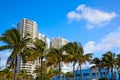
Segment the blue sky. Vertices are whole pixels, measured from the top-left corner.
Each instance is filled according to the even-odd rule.
[[[97,0],[1,0],[0,3],[0,11],[1,9],[0,18],[0,28],[1,26],[0,32],[0,36],[6,30],[16,26],[18,22],[24,18],[25,18],[36,21],[38,25],[38,31],[43,34],[47,36],[50,40],[54,37],[62,37],[68,40],[69,41],[76,41],[81,42],[85,50],[85,53],[93,52],[94,56],[101,57],[103,53],[104,53],[109,50],[116,53],[120,53],[120,5],[120,0],[103,0],[105,1]],[[0,62],[0,66],[5,65],[6,59],[9,55],[9,51],[3,51],[1,52],[0,53],[1,60]]]

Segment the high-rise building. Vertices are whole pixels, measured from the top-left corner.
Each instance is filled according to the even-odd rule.
[[[48,49],[50,45],[50,41],[49,38],[48,38],[44,35],[40,33],[38,33],[38,39],[40,39],[44,41],[47,45],[47,47]]]
[[[68,41],[66,39],[58,37],[59,38],[53,38],[50,45],[51,46],[55,48],[60,48],[64,45],[68,43]]]
[[[38,39],[40,39],[44,41],[46,41],[46,36],[40,33],[38,33]]]
[[[58,38],[53,38],[50,45],[51,46],[58,49],[67,44],[68,42],[69,41],[63,38],[57,37]],[[69,63],[62,63],[62,65],[63,67],[61,68],[69,67]],[[63,52],[63,54],[66,54],[66,52]]]
[[[29,20],[24,18],[24,19],[21,20],[18,24],[18,29],[22,35],[23,37],[28,33],[30,37],[30,39],[31,37],[34,42],[35,38],[39,37],[38,36],[37,32],[38,33],[37,27],[37,23],[35,21]],[[38,61],[37,63],[38,60],[35,60],[33,64],[31,61],[28,61],[24,64],[22,60],[22,57],[20,60],[20,70],[25,69],[26,70],[28,74],[32,74],[34,70],[36,65],[38,65]],[[29,47],[34,46],[30,43],[28,43],[27,46]]]
[[[34,42],[35,38],[41,39],[42,40],[46,42],[47,46],[48,49],[50,42],[50,40],[44,35],[39,33],[37,27],[37,23],[35,21],[29,20],[24,18],[24,19],[21,20],[18,24],[18,29],[22,35],[23,38],[27,33],[30,35],[30,39],[31,37]],[[26,70],[28,74],[32,74],[35,78],[36,73],[35,75],[33,72],[34,71],[36,66],[39,65],[40,65],[38,57],[36,60],[32,61],[28,61],[25,63],[24,64],[21,58],[20,61],[20,70],[25,69]],[[32,43],[28,43],[27,46],[28,47],[33,47],[33,44]]]
[[[38,32],[37,27],[37,23],[35,21],[29,20],[24,18],[24,19],[19,22],[18,25],[18,29],[20,32],[21,33],[22,33],[23,38],[28,32],[30,36],[33,40],[36,38],[37,38],[37,34]]]

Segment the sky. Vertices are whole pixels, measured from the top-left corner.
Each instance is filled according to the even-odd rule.
[[[7,30],[14,27],[17,27],[17,23],[24,18],[26,18],[37,22],[38,26],[38,31],[43,34],[47,36],[50,40],[55,37],[61,37],[66,39],[70,42],[76,41],[81,43],[84,49],[85,54],[86,53],[91,53],[91,51],[94,55],[94,57],[101,57],[104,53],[108,51],[112,51],[114,53],[119,54],[120,52],[120,4],[120,0],[72,0],[0,0],[0,11],[1,9],[0,16],[0,35]],[[8,51],[1,51],[0,54],[1,59],[0,62],[0,66],[5,66],[6,61],[11,52]],[[4,43],[0,43],[1,46]]]

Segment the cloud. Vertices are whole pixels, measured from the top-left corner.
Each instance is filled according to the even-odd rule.
[[[75,10],[70,12],[67,14],[67,18],[68,18],[70,23],[71,22],[74,20],[78,21],[78,22],[82,20],[85,20],[87,23],[87,28],[90,29],[94,29],[92,28],[99,26],[97,27],[102,27],[108,23],[114,18],[117,16],[115,12],[112,12],[108,13],[100,10],[89,8],[91,7],[88,7],[84,4],[80,5],[79,5]]]
[[[92,53],[95,49],[95,42],[94,41],[90,41],[85,44],[84,49],[85,53]]]
[[[68,13],[67,16],[69,19],[71,21],[75,19],[78,21],[81,21],[79,20],[83,17],[82,16],[74,11],[72,11]]]
[[[7,59],[10,55],[10,51],[6,50],[7,51],[1,51],[0,54],[0,58],[1,58],[0,62],[0,66],[5,66],[6,64]]]
[[[1,59],[0,66],[1,67],[2,67],[6,65],[6,61],[8,60],[4,59],[2,61]]]
[[[86,54],[87,53],[97,51],[106,51],[111,50],[115,48],[120,48],[120,27],[118,27],[118,29],[113,31],[105,36],[101,39],[99,39],[101,40],[97,42],[93,41],[89,41],[85,44],[84,49]]]

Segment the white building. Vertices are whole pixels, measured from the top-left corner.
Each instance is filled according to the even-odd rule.
[[[38,33],[38,39],[40,39],[44,41],[46,41],[46,36],[40,33]]]
[[[37,34],[38,32],[37,27],[37,23],[35,21],[29,20],[24,18],[24,19],[21,20],[18,24],[18,29],[22,35],[23,37],[28,33],[32,39],[32,40],[36,40],[34,39],[38,37]],[[20,63],[20,70],[25,69],[26,70],[28,74],[32,74],[34,70],[36,65],[38,65],[37,61],[39,60],[35,60],[33,64],[31,61],[29,61],[24,64],[23,63],[21,58]],[[30,47],[33,45],[30,43],[28,43],[27,46]]]
[[[34,42],[35,38],[36,38],[40,39],[46,42],[49,48],[50,40],[44,35],[39,33],[37,27],[37,23],[35,21],[29,20],[24,18],[24,19],[21,20],[18,24],[18,29],[22,35],[24,37],[28,32],[30,35],[30,36]],[[25,69],[26,70],[28,74],[32,74],[35,78],[35,74],[33,72],[35,69],[36,65],[40,65],[39,60],[37,59],[33,61],[27,61],[24,65],[21,58],[20,63],[20,70]],[[33,44],[29,43],[26,45],[29,47],[33,46]]]
[[[33,40],[38,37],[37,36],[38,31],[37,28],[37,23],[35,21],[29,20],[24,18],[24,19],[19,22],[18,25],[18,30],[22,33],[23,37],[27,34],[25,33],[29,33],[30,36]]]
[[[56,37],[58,38],[53,38],[51,42],[51,45],[49,45],[55,48],[60,48],[68,43],[68,40],[65,39],[60,37]],[[70,63],[62,63],[62,68],[63,72],[71,71],[69,64]],[[62,53],[65,54],[65,52]]]
[[[51,42],[51,46],[55,48],[60,48],[64,45],[68,43],[68,41],[66,39],[58,37],[59,38],[53,38]]]
[[[50,39],[48,38],[44,35],[40,33],[38,33],[38,39],[40,39],[46,42],[47,46],[48,49],[50,45]]]

